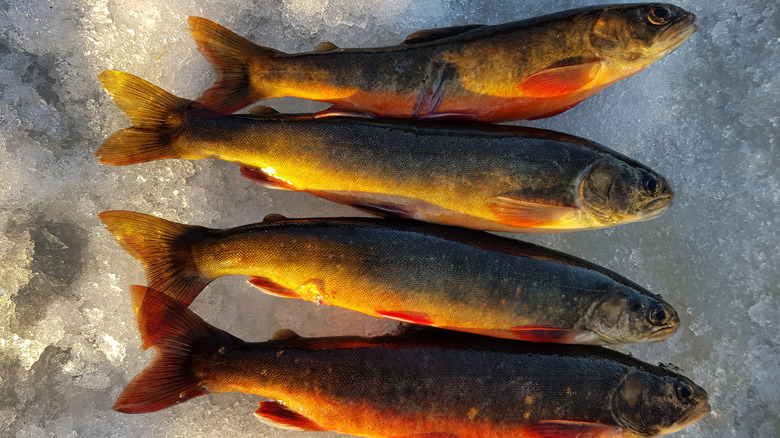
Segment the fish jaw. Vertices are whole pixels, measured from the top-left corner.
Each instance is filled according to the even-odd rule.
[[[711,412],[711,407],[707,400],[700,404],[667,428],[660,431],[657,436],[667,435],[681,430],[697,422],[706,415]]]

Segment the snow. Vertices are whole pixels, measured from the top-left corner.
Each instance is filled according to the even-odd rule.
[[[205,16],[261,44],[290,52],[309,50],[324,40],[346,48],[390,45],[421,28],[478,23],[494,24],[597,3],[592,1],[420,0],[220,1],[68,0],[0,2],[0,435],[12,437],[212,436],[327,437],[338,434],[290,432],[266,426],[252,416],[258,397],[236,394],[208,396],[149,415],[125,415],[109,409],[126,383],[147,365],[153,353],[141,351],[127,286],[145,283],[140,265],[117,246],[95,216],[102,210],[129,209],[188,223],[224,227],[259,221],[268,212],[295,217],[357,215],[352,209],[302,194],[266,190],[240,177],[235,166],[216,161],[164,161],[124,167],[101,166],[91,154],[109,133],[130,125],[95,79],[102,70],[115,69],[134,73],[178,95],[195,99],[215,78],[187,32],[186,16]],[[678,5],[697,14],[698,32],[679,49],[646,70],[602,92],[563,115],[527,124],[562,131],[595,140],[647,164],[667,177],[676,192],[675,205],[658,219],[605,230],[556,235],[514,236],[566,251],[610,268],[661,294],[680,311],[684,326],[665,343],[620,347],[649,362],[673,362],[709,391],[713,413],[674,437],[766,437],[780,434],[780,334],[779,259],[780,178],[777,139],[780,120],[780,16],[777,2],[717,0],[710,2],[683,1]],[[212,284],[192,308],[210,322],[248,340],[266,340],[277,328],[290,327],[303,335],[381,334],[396,324],[345,310],[261,295],[239,278],[223,278]],[[280,98],[271,104],[282,111],[322,109],[321,105]]]

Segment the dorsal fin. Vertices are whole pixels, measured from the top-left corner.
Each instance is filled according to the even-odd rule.
[[[249,110],[249,114],[256,115],[263,115],[278,114],[280,113],[276,110],[268,106],[260,105],[258,105],[253,107]]]
[[[313,52],[325,52],[330,51],[337,50],[340,48],[331,42],[320,42],[313,50]]]
[[[262,222],[267,223],[271,223],[289,219],[285,216],[280,214],[276,214],[272,213],[273,214],[268,214],[264,217]]]
[[[274,341],[284,340],[299,339],[302,337],[294,331],[290,329],[279,329],[272,335],[271,340]]]
[[[415,44],[433,41],[450,37],[470,31],[485,26],[485,25],[477,24],[479,25],[468,25],[439,28],[419,30],[406,37],[402,44]]]

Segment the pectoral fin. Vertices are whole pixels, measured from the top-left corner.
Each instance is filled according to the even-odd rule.
[[[522,428],[522,436],[531,438],[556,438],[569,437],[573,438],[577,437],[600,438],[618,437],[622,429],[615,427],[596,423],[554,420],[545,420],[527,425]]]
[[[575,344],[592,344],[590,332],[583,330],[568,329],[544,327],[532,327],[524,326],[522,327],[515,327],[511,328],[511,332],[515,335],[516,339],[532,342],[560,343]]]
[[[576,64],[560,66],[559,62],[549,67],[532,75],[519,84],[520,93],[528,97],[549,98],[558,97],[572,93],[582,88],[593,81],[601,67],[602,63],[597,59],[593,59]]]
[[[374,312],[379,316],[386,318],[410,323],[426,325],[431,325],[433,322],[429,315],[421,312],[397,312],[391,311],[375,310]]]
[[[502,196],[496,196],[488,200],[487,205],[488,210],[495,216],[497,221],[503,224],[519,227],[529,228],[554,226],[562,223],[576,214],[577,210],[571,207],[552,206],[517,200]]]
[[[291,410],[278,402],[259,402],[259,408],[255,411],[255,415],[263,422],[276,427],[290,430],[309,431],[326,431],[324,428],[312,420],[298,413]]]
[[[240,168],[241,175],[267,188],[282,190],[296,191],[297,190],[290,182],[269,174],[262,170],[244,166]]]

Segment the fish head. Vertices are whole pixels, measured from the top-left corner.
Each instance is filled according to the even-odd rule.
[[[671,205],[674,194],[668,182],[659,174],[639,164],[616,159],[605,159],[595,163],[586,170],[579,187],[580,197],[587,212],[605,226],[614,225],[620,223],[646,220],[659,216]]]
[[[636,369],[630,370],[611,396],[612,413],[616,422],[623,427],[633,430],[642,436],[661,436],[680,430],[696,422],[711,410],[706,391],[689,379],[672,371],[658,367],[658,372],[649,372]]]
[[[586,328],[596,333],[603,343],[637,343],[658,342],[667,339],[677,331],[680,323],[679,316],[674,308],[659,297],[646,293],[640,293],[627,285],[616,285],[603,299],[593,305],[584,318],[579,322],[578,327]]]
[[[603,10],[596,20],[590,34],[590,44],[603,58],[612,60],[619,65],[621,69],[631,74],[641,70],[673,51],[689,38],[696,30],[695,15],[674,5],[659,3],[649,4],[616,5]]]

